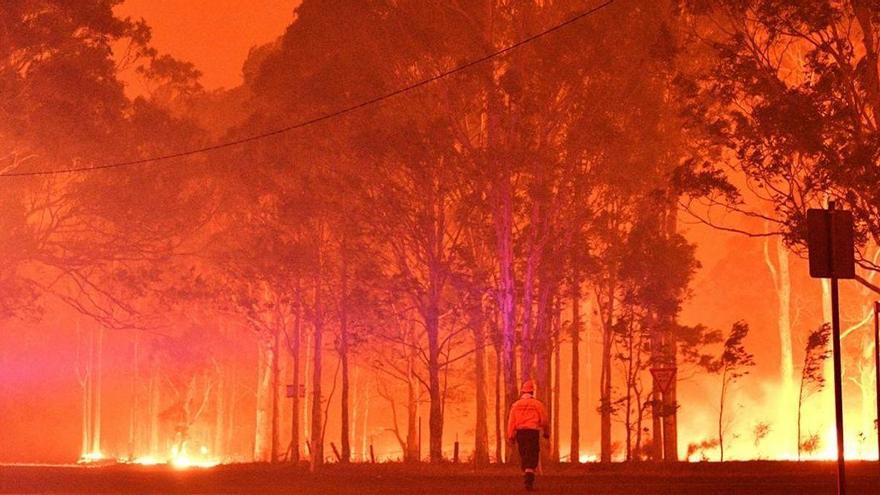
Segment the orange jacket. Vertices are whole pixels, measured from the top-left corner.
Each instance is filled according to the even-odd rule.
[[[507,433],[508,439],[514,439],[516,430],[524,429],[539,430],[547,430],[548,422],[546,411],[544,405],[530,394],[523,394],[521,398],[512,405],[509,416]]]

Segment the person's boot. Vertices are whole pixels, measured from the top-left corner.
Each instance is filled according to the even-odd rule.
[[[535,473],[533,472],[526,472],[524,475],[524,481],[525,487],[527,491],[531,491],[534,489]]]

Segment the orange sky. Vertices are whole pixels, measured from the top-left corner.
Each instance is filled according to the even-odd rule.
[[[116,9],[121,16],[143,17],[153,29],[155,46],[161,51],[194,63],[204,74],[202,82],[206,88],[233,87],[241,82],[241,66],[251,47],[270,41],[280,35],[292,19],[292,11],[301,0],[127,0]]]

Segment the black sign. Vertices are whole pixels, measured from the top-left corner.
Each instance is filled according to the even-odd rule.
[[[842,210],[809,209],[807,213],[808,235],[809,266],[810,276],[814,278],[827,278],[850,279],[855,277],[854,239],[853,232],[853,218],[851,212]]]

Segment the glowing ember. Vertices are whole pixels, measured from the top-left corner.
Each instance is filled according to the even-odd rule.
[[[209,450],[205,446],[200,447],[198,457],[191,457],[187,452],[186,445],[182,448],[172,448],[170,455],[166,458],[161,458],[150,455],[138,457],[132,460],[124,461],[120,461],[146,466],[165,465],[169,465],[177,469],[198,468],[208,468],[216,466],[221,463],[217,460],[207,457]]]
[[[169,463],[174,467],[180,469],[184,469],[192,467],[205,468],[213,467],[219,464],[219,461],[202,458],[195,459],[188,455],[186,443],[179,449],[176,445],[172,450],[172,454]],[[203,446],[200,450],[202,456],[208,453],[207,448]]]
[[[89,452],[82,454],[77,463],[91,463],[98,462],[106,460],[106,457],[99,451],[95,452]]]
[[[594,454],[587,454],[581,453],[579,456],[579,462],[582,463],[596,462],[598,461],[598,457]]]

